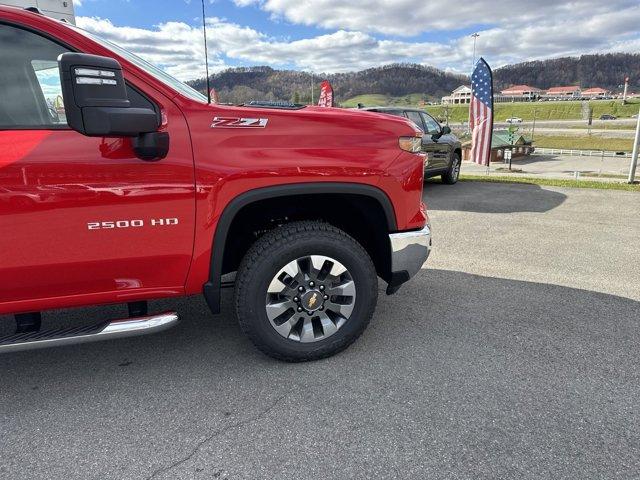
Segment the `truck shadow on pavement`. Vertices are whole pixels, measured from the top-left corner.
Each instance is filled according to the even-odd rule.
[[[452,185],[445,185],[433,180],[433,182],[425,182],[423,198],[429,210],[462,211],[484,213],[547,212],[561,205],[568,198],[562,193],[532,184],[498,183],[467,181],[462,181]]]
[[[639,416],[640,362],[636,349],[640,341],[640,302],[612,295],[566,287],[438,270],[423,270],[394,296],[384,296],[381,281],[378,311],[362,338],[343,353],[323,361],[301,364],[280,363],[258,353],[240,331],[231,310],[231,295],[224,293],[223,314],[212,317],[201,297],[154,302],[153,310],[177,308],[184,320],[176,329],[151,336],[0,356],[0,432],[5,460],[0,470],[4,478],[148,478],[192,478],[198,471],[203,478],[255,478],[255,471],[263,478],[327,478],[373,477],[395,465],[397,477],[509,477],[515,475],[514,464],[531,478],[632,476],[640,454]],[[339,463],[326,462],[327,455],[340,457]],[[58,312],[47,321],[65,321]],[[301,452],[293,463],[290,452]]]

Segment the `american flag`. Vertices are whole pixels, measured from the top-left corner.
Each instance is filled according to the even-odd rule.
[[[489,167],[491,148],[491,141],[493,126],[493,86],[491,69],[484,59],[480,58],[477,63],[471,77],[472,85],[472,95],[470,107],[470,129],[472,134],[471,157],[474,162]]]

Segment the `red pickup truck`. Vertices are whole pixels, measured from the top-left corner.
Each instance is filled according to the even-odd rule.
[[[424,158],[420,153],[420,131],[407,120],[376,113],[285,104],[211,105],[204,96],[125,50],[71,25],[13,7],[0,8],[0,314],[13,314],[17,329],[0,338],[0,351],[14,351],[157,332],[178,322],[176,312],[148,313],[147,300],[203,293],[213,313],[220,312],[221,288],[234,287],[234,304],[241,327],[262,351],[281,360],[298,361],[322,358],[344,349],[360,335],[372,316],[378,298],[377,276],[386,281],[388,295],[420,270],[431,250],[431,234],[422,197]],[[42,310],[115,303],[128,304],[130,316],[80,327],[49,330],[43,327]]]

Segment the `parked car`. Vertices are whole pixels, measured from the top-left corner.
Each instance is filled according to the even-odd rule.
[[[510,123],[512,124],[517,123],[521,123],[523,122],[522,118],[518,117],[511,117],[506,119],[506,123]]]
[[[600,116],[600,120],[616,120],[617,118],[616,116],[609,114],[603,114]]]
[[[368,107],[363,110],[408,118],[422,131],[422,149],[426,156],[424,172],[425,177],[441,176],[442,182],[446,184],[455,184],[458,180],[461,167],[461,143],[448,126],[443,126],[425,111],[418,109],[395,107]]]
[[[364,331],[377,305],[378,275],[387,283],[387,294],[392,294],[421,269],[431,250],[431,234],[422,194],[423,173],[422,132],[408,119],[361,111],[267,103],[242,106],[210,105],[205,96],[121,48],[77,27],[13,7],[0,6],[0,152],[0,196],[9,206],[0,215],[0,314],[14,314],[16,333],[0,337],[0,353],[151,333],[172,327],[179,320],[176,312],[148,313],[147,300],[203,293],[212,313],[220,313],[222,288],[234,287],[234,307],[242,329],[262,352],[285,361],[305,361],[329,356],[348,347]],[[130,316],[123,319],[100,318],[95,324],[51,331],[42,326],[41,312],[51,309],[126,302]],[[58,81],[66,115],[55,118],[49,113],[40,78],[47,77],[47,94]],[[44,205],[39,193],[55,185],[55,193]],[[20,201],[9,204],[16,184],[20,186]]]

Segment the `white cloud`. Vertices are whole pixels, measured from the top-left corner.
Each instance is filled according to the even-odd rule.
[[[277,17],[283,18],[293,23],[318,26],[329,29],[346,29],[404,36],[411,36],[430,31],[458,29],[475,25],[523,25],[533,23],[546,22],[553,19],[595,17],[608,12],[621,12],[630,7],[637,6],[637,0],[612,0],[606,3],[599,0],[574,0],[569,2],[553,0],[480,0],[451,3],[425,0],[279,0],[234,0],[235,4],[241,7],[255,5]]]
[[[435,7],[407,0],[386,3],[388,11],[380,11],[382,0],[372,1],[365,9],[358,0],[340,6],[337,13],[314,15],[320,11],[339,1],[335,0],[317,0],[313,9],[308,7],[309,2],[282,0],[265,0],[260,7],[289,18],[294,15],[283,7],[290,5],[295,14],[295,4],[306,5],[307,18],[323,24],[341,26],[338,30],[305,39],[293,40],[274,39],[254,29],[216,18],[207,18],[209,57],[212,72],[225,68],[229,60],[246,65],[292,66],[296,68],[330,73],[357,70],[394,62],[417,62],[456,72],[468,72],[471,67],[472,38],[465,35],[450,40],[426,42],[380,36],[370,32],[375,27],[358,29],[364,20],[382,19],[387,28],[396,30],[404,25],[419,24],[420,17],[412,18],[418,13],[431,12]],[[512,17],[480,31],[477,51],[495,67],[509,63],[567,55],[616,51],[639,52],[640,36],[637,27],[640,23],[640,5],[625,2],[591,5],[590,15],[582,13],[588,1],[568,3],[546,0],[536,2],[536,8],[532,10],[530,3],[514,0],[507,11]],[[109,20],[78,16],[78,25],[116,43],[163,68],[183,80],[204,76],[202,28],[181,22],[167,22],[150,29],[113,25]],[[454,25],[454,17],[465,19],[466,14],[476,12],[478,21],[487,21],[487,0],[477,4],[465,3],[457,6],[454,13],[445,14],[446,9],[439,3],[440,16],[426,23],[439,28],[448,28]],[[550,14],[535,21],[526,19],[537,18],[545,8]],[[252,4],[256,0],[234,0],[239,4]],[[504,7],[505,2],[495,1],[490,4]],[[404,13],[401,20],[394,21],[400,10]],[[524,9],[520,12],[515,5],[521,5]],[[413,13],[409,22],[407,12]]]

